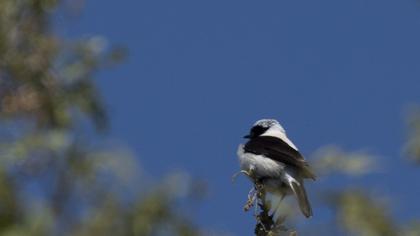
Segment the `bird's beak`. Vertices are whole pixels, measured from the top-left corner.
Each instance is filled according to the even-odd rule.
[[[243,135],[243,138],[248,139],[252,136],[249,135],[245,135],[244,137]]]

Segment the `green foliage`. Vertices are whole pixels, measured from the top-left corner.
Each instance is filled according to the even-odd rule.
[[[346,152],[337,147],[332,146],[328,146],[319,149],[314,156],[315,161],[314,164],[318,174],[325,175],[336,173],[347,174],[347,175],[356,176],[367,174],[375,170],[375,166],[379,163],[375,163],[375,158],[370,155],[363,152]]]
[[[197,235],[198,231],[175,207],[180,196],[177,187],[189,192],[191,187],[174,181],[169,189],[165,182],[156,183],[156,187],[148,188],[136,159],[129,151],[109,145],[105,148],[100,144],[101,137],[96,134],[85,134],[86,121],[90,121],[98,132],[107,128],[106,110],[93,81],[93,77],[97,71],[114,64],[124,58],[126,52],[120,48],[108,47],[105,39],[98,36],[76,40],[66,40],[53,32],[52,27],[51,15],[61,3],[54,0],[18,0],[14,1],[0,1],[0,235],[161,235],[170,229],[171,235]],[[95,137],[95,144],[90,144],[88,137]],[[133,196],[127,200],[127,195]]]
[[[190,199],[195,186],[186,174],[178,173],[156,183],[147,183],[136,158],[124,148],[100,144],[101,137],[96,133],[107,128],[106,109],[93,81],[94,73],[122,60],[126,54],[122,48],[108,47],[107,39],[97,36],[83,39],[71,40],[61,37],[52,30],[52,14],[62,3],[58,0],[2,0],[0,4],[0,235],[26,235],[197,235],[201,233],[177,208],[179,199]],[[308,232],[317,232],[323,229],[321,235],[333,235],[336,228],[348,235],[404,235],[409,236],[420,235],[420,225],[418,221],[403,222],[396,220],[388,206],[392,204],[392,199],[386,204],[365,189],[350,190],[345,188],[330,192],[318,187],[335,214],[334,224],[304,229]],[[316,185],[335,173],[345,174],[350,178],[371,173],[376,165],[374,157],[363,152],[353,152],[347,153],[336,147],[326,147],[316,153],[314,164],[321,176]],[[420,162],[420,114],[415,112],[409,122],[409,140],[405,152],[416,162]],[[94,126],[93,134],[80,133],[87,120]],[[297,223],[298,217],[289,217],[292,223]],[[286,213],[294,210],[285,206]]]
[[[337,220],[347,231],[353,233],[353,235],[368,236],[378,236],[397,235],[396,225],[394,225],[394,221],[390,215],[385,204],[381,203],[381,199],[377,197],[376,198],[368,196],[363,190],[352,190],[348,189],[334,196],[333,200],[331,201],[337,209]]]
[[[71,126],[78,121],[73,118],[75,111],[92,119],[97,127],[105,128],[105,111],[98,93],[92,81],[92,76],[97,70],[109,65],[123,58],[124,52],[118,48],[106,50],[106,40],[100,37],[94,37],[82,40],[68,41],[54,34],[50,28],[50,14],[57,1],[21,0],[19,1],[1,1],[0,6],[0,89],[1,99],[0,114],[3,119],[25,119],[35,122],[37,126],[53,128],[65,128]]]
[[[323,235],[334,235],[337,230],[347,235],[369,236],[396,235],[420,235],[420,225],[418,221],[410,222],[403,222],[392,215],[392,204],[394,199],[389,196],[374,194],[368,189],[360,187],[347,187],[331,190],[318,188],[319,193],[317,195],[322,197],[327,206],[334,212],[334,222],[325,226],[309,227],[303,230],[307,232],[322,232]],[[368,175],[376,171],[379,164],[377,158],[363,152],[353,152],[347,153],[336,147],[325,147],[316,152],[313,159],[313,163],[318,172],[322,173],[321,180],[331,177],[334,174],[339,173],[351,179],[361,175]],[[386,171],[382,165],[379,169],[382,172]],[[419,132],[419,129],[414,132]]]
[[[16,195],[16,192],[13,185],[11,184],[10,180],[3,170],[0,170],[0,200],[1,198],[0,205],[0,229],[5,228],[11,226],[15,222],[18,217],[19,211],[18,204],[15,199]]]
[[[313,184],[318,186],[312,189],[316,192],[309,192],[311,200],[317,208],[326,208],[333,213],[332,222],[324,222],[318,225],[310,225],[311,219],[301,219],[297,213],[297,207],[289,203],[284,203],[282,210],[284,217],[288,220],[280,223],[288,228],[296,228],[299,235],[337,235],[337,231],[340,235],[375,236],[397,235],[408,236],[416,236],[420,235],[420,221],[416,220],[403,221],[392,214],[395,201],[391,196],[378,195],[369,189],[363,188],[353,183],[353,180],[361,176],[368,178],[371,173],[383,174],[387,171],[385,166],[380,166],[378,161],[380,157],[375,157],[365,152],[358,151],[346,152],[335,146],[328,146],[320,148],[310,159],[312,167],[315,167],[318,178]],[[410,138],[407,146],[409,150],[416,150],[420,145],[420,143],[416,143],[418,137],[420,137],[419,120],[418,112],[410,117],[409,129],[410,133]],[[331,189],[320,186],[325,180],[331,178],[342,178],[343,185],[337,188]],[[298,224],[302,221],[310,221],[305,227],[291,227]],[[290,232],[282,232],[282,235],[290,235]],[[316,210],[313,218],[317,217]]]
[[[420,162],[420,110],[418,109],[413,112],[412,113],[408,120],[409,134],[409,138],[408,142],[406,146],[406,153],[414,162],[419,164]]]

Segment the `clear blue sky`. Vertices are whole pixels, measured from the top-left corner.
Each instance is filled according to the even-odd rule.
[[[57,24],[68,36],[75,37],[98,34],[108,38],[110,42],[126,46],[129,51],[129,60],[117,68],[98,74],[98,82],[109,108],[112,128],[111,135],[130,146],[140,158],[143,166],[151,175],[160,177],[173,170],[182,169],[210,184],[208,197],[193,211],[197,222],[211,229],[231,232],[235,235],[249,235],[255,225],[251,214],[243,214],[242,209],[250,184],[244,179],[232,184],[230,178],[238,169],[236,149],[250,125],[259,118],[276,118],[281,122],[304,155],[308,156],[321,146],[335,143],[348,151],[366,149],[378,156],[381,163],[387,171],[356,180],[325,180],[308,184],[310,194],[319,185],[348,185],[361,184],[379,193],[396,199],[396,214],[405,218],[420,217],[420,204],[409,204],[420,196],[420,172],[401,161],[401,151],[405,138],[404,110],[412,103],[420,104],[420,6],[416,0],[360,0],[344,1],[330,0],[204,1],[191,0],[169,1],[110,1],[90,0],[78,20]],[[328,213],[314,205],[316,217],[327,217]],[[412,186],[404,185],[404,181],[409,181]]]

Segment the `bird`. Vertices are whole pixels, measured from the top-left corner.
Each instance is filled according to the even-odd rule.
[[[250,131],[244,138],[249,140],[244,144],[240,144],[237,151],[240,164],[241,172],[247,173],[255,183],[261,183],[267,194],[264,200],[268,205],[272,214],[273,219],[279,218],[279,206],[284,197],[288,195],[295,195],[300,209],[303,215],[308,218],[313,215],[312,209],[304,186],[304,179],[311,179],[315,181],[316,177],[313,171],[296,146],[287,136],[285,130],[277,120],[273,119],[262,119],[255,122]]]

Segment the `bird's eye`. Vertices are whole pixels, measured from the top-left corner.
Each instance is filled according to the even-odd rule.
[[[250,133],[252,137],[256,137],[259,136],[265,132],[268,128],[260,126],[255,126],[251,129]]]

